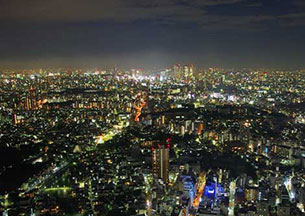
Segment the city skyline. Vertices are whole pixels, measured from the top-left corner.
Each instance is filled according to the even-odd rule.
[[[177,64],[153,74],[144,69],[122,70],[116,67],[108,70],[50,69],[0,71],[0,212],[3,216],[20,215],[43,216],[53,215],[96,216],[100,215],[115,216],[202,216],[206,215],[235,216],[251,215],[256,216],[303,216],[305,211],[305,181],[304,177],[305,159],[305,87],[304,70],[231,70],[220,68],[199,69],[195,64]]]
[[[0,216],[212,216],[305,216],[305,0],[0,0]]]

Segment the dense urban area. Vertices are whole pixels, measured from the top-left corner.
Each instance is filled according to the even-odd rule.
[[[133,69],[123,70],[116,67],[109,69],[73,69],[1,70],[0,78],[0,211],[3,216],[36,215],[141,216],[206,216],[210,215],[245,216],[274,216],[305,215],[305,70],[247,69],[199,68],[191,64],[177,64],[166,69],[158,70]]]

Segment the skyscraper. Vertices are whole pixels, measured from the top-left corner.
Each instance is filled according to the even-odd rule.
[[[194,76],[194,66],[191,64],[187,64],[189,65],[184,65],[183,70],[183,77],[182,77],[185,82],[190,82],[188,81],[193,80]]]
[[[177,80],[181,80],[182,78],[182,66],[180,64],[176,64],[175,66],[174,64],[174,76]]]
[[[153,143],[152,152],[152,165],[154,181],[161,180],[166,184],[168,183],[169,179],[169,151],[170,147],[169,143],[163,142],[158,142],[159,144],[156,142]]]
[[[195,69],[193,64],[188,64],[184,65],[176,64],[174,67],[173,72],[174,70],[174,76],[177,80],[181,80],[187,82],[194,79],[194,78],[198,78],[193,76],[197,75],[195,73]]]
[[[34,87],[30,88],[28,93],[25,99],[25,109],[28,110],[32,110],[37,108],[37,101],[36,92],[34,88],[32,88]]]

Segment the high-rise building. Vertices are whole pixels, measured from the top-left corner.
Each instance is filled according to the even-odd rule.
[[[180,64],[176,64],[175,66],[174,64],[174,76],[177,80],[181,80],[182,78],[182,66]]]
[[[115,65],[113,69],[113,71],[112,78],[115,79],[117,79],[115,78],[119,75],[119,71],[116,65]]]
[[[32,110],[37,108],[37,101],[36,92],[34,88],[32,87],[29,91],[27,97],[25,99],[25,109],[28,110]]]
[[[161,180],[166,184],[168,183],[169,179],[169,154],[170,146],[169,141],[165,142],[161,142],[155,141],[157,142],[153,142],[152,153],[152,165],[154,181]]]
[[[184,80],[187,81],[191,80],[193,77],[193,65],[184,65],[183,72]]]
[[[195,71],[194,65],[192,64],[183,65],[177,64],[174,66],[173,73],[174,71],[174,76],[177,80],[181,80],[187,82],[194,79],[199,77],[194,77],[197,75]]]
[[[194,68],[193,64],[188,64],[190,65],[184,65],[183,70],[183,77],[184,81],[188,82],[189,81],[194,79]]]
[[[259,73],[259,75],[258,80],[262,82],[266,81],[267,79],[267,72],[263,72]]]

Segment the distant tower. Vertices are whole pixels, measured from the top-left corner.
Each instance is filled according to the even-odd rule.
[[[191,63],[189,65],[189,79],[194,79],[195,71],[194,65]]]
[[[169,153],[170,147],[169,143],[164,143],[166,142],[159,144],[156,143],[161,143],[157,141],[155,142],[154,143],[152,149],[152,164],[153,174],[154,180],[155,182],[160,179],[166,184],[169,182]]]
[[[37,101],[36,92],[34,88],[31,88],[30,93],[30,101],[32,109],[36,109],[37,105]]]
[[[25,99],[25,103],[24,105],[26,110],[32,110],[37,108],[37,101],[36,92],[34,88],[32,86],[29,90],[29,91]]]
[[[267,72],[263,72],[259,73],[259,75],[258,80],[262,82],[266,81],[267,79]]]
[[[182,78],[182,68],[180,64],[176,64],[175,66],[174,64],[174,76],[177,80],[181,80]]]
[[[113,77],[112,75],[113,79],[117,79],[116,78],[119,74],[118,73],[118,69],[116,65],[115,65],[113,69]]]
[[[185,82],[187,82],[193,79],[194,77],[193,78],[194,74],[194,68],[193,64],[188,64],[190,65],[184,65],[183,70],[183,78]]]
[[[188,81],[189,79],[189,77],[190,69],[188,65],[184,65],[183,70],[183,77],[184,81]]]
[[[68,68],[66,70],[66,74],[67,76],[71,76],[72,75],[72,71]]]

